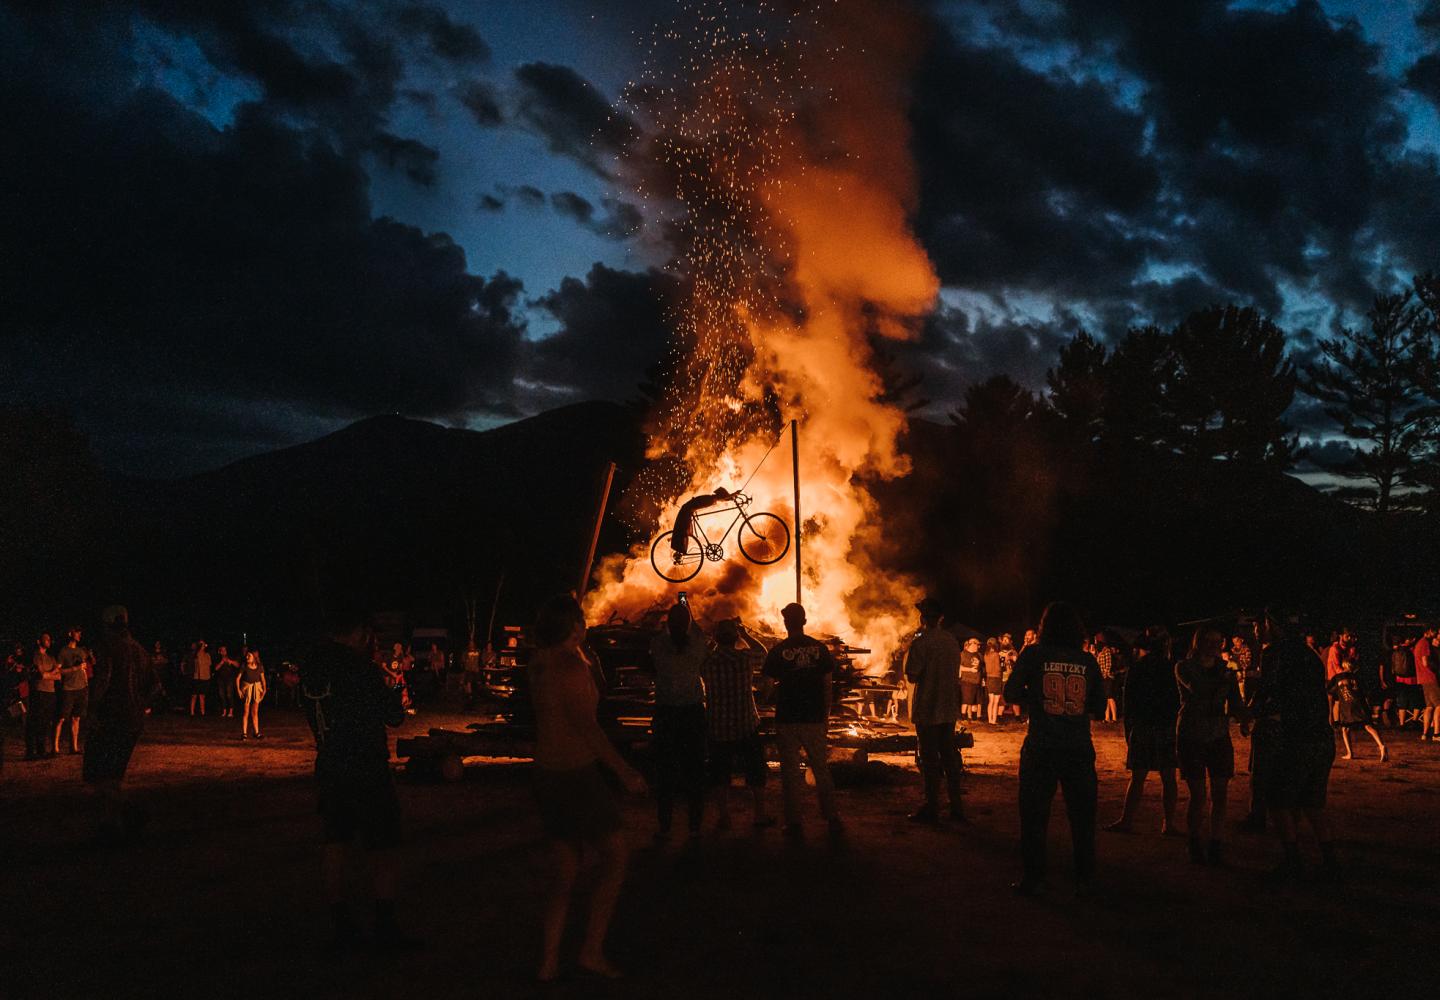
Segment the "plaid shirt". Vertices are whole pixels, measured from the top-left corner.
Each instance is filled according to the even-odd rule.
[[[1108,679],[1113,677],[1113,650],[1109,645],[1105,645],[1096,650],[1095,655],[1096,660],[1100,668],[1102,677]]]
[[[763,654],[747,649],[730,649],[716,648],[711,651],[702,665],[706,696],[706,710],[709,739],[716,742],[731,742],[745,739],[755,732],[759,723],[753,692],[753,676]]]

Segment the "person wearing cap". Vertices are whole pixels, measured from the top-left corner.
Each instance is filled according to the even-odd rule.
[[[905,678],[914,685],[911,716],[917,735],[917,756],[924,786],[925,802],[910,818],[917,822],[936,823],[939,819],[939,800],[942,777],[947,787],[951,819],[963,820],[960,780],[961,763],[953,732],[958,718],[959,676],[962,650],[952,632],[942,627],[943,615],[937,600],[927,597],[916,605],[921,617],[922,629],[911,645],[905,656]]]
[[[92,722],[84,750],[82,779],[95,793],[100,803],[100,832],[106,839],[125,839],[135,836],[143,819],[125,800],[122,785],[134,750],[143,731],[147,708],[157,686],[149,655],[130,633],[127,609],[121,606],[107,607],[102,614],[104,633],[96,654],[91,706]]]
[[[762,673],[774,682],[775,723],[780,760],[786,833],[793,837],[801,835],[800,792],[803,782],[800,767],[800,752],[802,748],[814,780],[821,812],[834,834],[843,829],[836,806],[827,755],[827,728],[831,696],[831,683],[837,665],[828,645],[805,634],[806,614],[802,605],[793,602],[781,610],[788,636],[773,647],[766,658]]]

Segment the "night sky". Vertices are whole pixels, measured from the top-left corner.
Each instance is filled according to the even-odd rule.
[[[0,118],[7,132],[0,162],[0,398],[70,411],[107,468],[142,475],[178,475],[317,436],[368,414],[395,413],[481,428],[581,398],[626,399],[665,343],[666,238],[608,173],[623,136],[609,108],[638,67],[640,39],[670,3],[496,0],[423,3],[305,0],[117,0],[104,4],[0,2]],[[1112,338],[1139,321],[1172,322],[1191,309],[1223,300],[1256,305],[1283,324],[1299,357],[1338,323],[1355,323],[1372,294],[1440,265],[1440,2],[974,1],[926,5],[930,37],[913,76],[911,118],[921,192],[915,226],[944,285],[938,309],[902,362],[924,373],[933,415],[953,406],[964,386],[1001,370],[1038,389],[1060,343],[1081,327]],[[1321,429],[1312,407],[1297,403],[1294,421],[1309,433]]]

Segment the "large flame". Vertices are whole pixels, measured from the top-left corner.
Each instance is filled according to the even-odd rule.
[[[657,463],[641,482],[660,514],[650,538],[671,525],[681,503],[691,495],[746,483],[756,509],[777,513],[794,528],[790,442],[777,447],[788,419],[799,420],[804,595],[811,633],[836,635],[874,651],[869,667],[882,669],[913,618],[918,587],[876,563],[883,530],[867,483],[904,475],[909,463],[898,447],[905,414],[882,400],[883,383],[874,369],[871,337],[909,338],[939,291],[930,263],[907,226],[915,195],[904,86],[914,32],[893,4],[846,2],[782,8],[701,0],[687,6],[677,24],[657,33],[646,72],[627,97],[640,132],[622,169],[681,244],[675,265],[689,292],[676,315],[677,357],[651,430],[650,456]],[[650,539],[602,562],[585,607],[592,617],[637,617],[687,591],[705,620],[734,614],[778,629],[779,609],[796,598],[793,556],[763,568],[744,560],[730,536],[724,563],[708,563],[689,584],[674,585],[654,574],[649,559]]]

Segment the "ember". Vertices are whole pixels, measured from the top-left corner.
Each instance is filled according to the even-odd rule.
[[[626,90],[626,109],[642,131],[618,170],[685,242],[675,265],[689,291],[674,315],[675,350],[666,392],[652,418],[649,452],[654,464],[638,484],[646,510],[667,527],[689,496],[743,485],[757,505],[791,522],[802,544],[804,600],[815,628],[873,649],[882,668],[899,644],[918,591],[913,582],[880,571],[876,503],[866,484],[904,474],[909,463],[896,444],[906,422],[901,410],[883,401],[869,338],[909,338],[938,291],[930,263],[906,226],[915,199],[900,81],[910,59],[910,25],[892,12],[880,17],[864,3],[822,4],[791,16],[762,3],[742,10],[705,0],[689,6],[682,23],[656,33],[643,75]],[[793,568],[787,560],[766,567],[733,560],[695,580],[704,613],[778,622],[778,609],[794,597]],[[659,531],[653,521],[642,526],[647,540],[603,563],[586,608],[591,618],[632,617],[673,598],[674,587],[650,571],[647,541]],[[790,418],[799,419],[805,521],[795,527],[788,449],[773,449]]]

